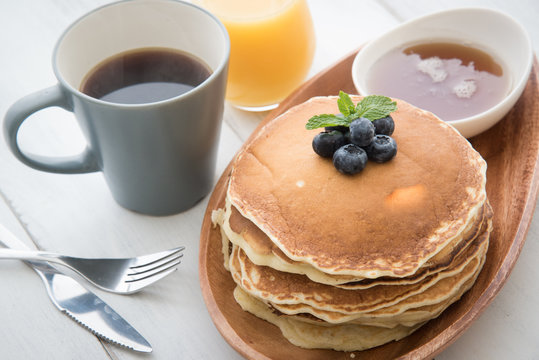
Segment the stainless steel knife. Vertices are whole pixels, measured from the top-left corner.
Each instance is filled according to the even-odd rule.
[[[64,274],[59,270],[45,262],[39,262],[25,261],[25,263],[34,269],[41,277],[46,287],[49,297],[57,308],[95,335],[107,341],[136,351],[148,353],[152,351],[151,345],[125,320],[100,298],[80,284],[74,279]],[[4,227],[0,224],[0,245],[11,248],[22,250],[30,250],[27,246]]]

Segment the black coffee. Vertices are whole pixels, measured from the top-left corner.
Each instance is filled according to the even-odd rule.
[[[210,68],[199,59],[190,54],[176,50],[164,48],[143,48],[120,53],[105,60],[99,64],[87,74],[81,85],[81,91],[86,94],[95,98],[114,103],[133,104],[149,103],[168,99],[182,94],[192,89],[200,84],[210,76],[211,72]]]

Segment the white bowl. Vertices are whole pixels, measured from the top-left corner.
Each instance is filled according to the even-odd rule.
[[[524,28],[516,20],[504,13],[490,9],[480,8],[458,8],[439,12],[420,17],[404,23],[365,45],[355,57],[352,68],[352,78],[357,91],[362,95],[369,95],[366,79],[371,66],[382,56],[391,50],[406,44],[439,39],[465,42],[486,50],[500,60],[504,66],[504,70],[509,72],[511,85],[510,90],[504,99],[496,105],[485,111],[472,116],[447,122],[452,125],[464,136],[468,138],[476,135],[488,129],[504,117],[508,111],[512,108],[524,90],[531,70],[533,58],[533,52],[530,39]]]

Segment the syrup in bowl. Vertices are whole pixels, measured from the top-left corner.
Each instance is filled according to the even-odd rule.
[[[447,41],[436,41],[403,46],[393,49],[381,57],[370,69],[366,82],[370,93],[383,94],[390,97],[403,99],[418,107],[432,112],[442,119],[447,121],[456,120],[475,115],[492,107],[501,101],[511,90],[511,80],[500,61],[488,53],[476,47]]]
[[[352,79],[357,92],[362,95],[383,95],[399,98],[388,90],[381,94],[379,89],[371,89],[369,81],[373,70],[385,55],[395,51],[405,57],[410,55],[403,53],[407,49],[415,53],[416,61],[420,62],[430,58],[440,58],[425,62],[417,70],[417,63],[409,68],[432,84],[421,86],[424,92],[431,92],[434,79],[446,84],[446,94],[451,95],[456,103],[444,106],[459,111],[470,110],[465,113],[445,114],[429,106],[408,100],[416,106],[426,108],[450,124],[464,136],[470,138],[488,129],[498,122],[509,112],[525,89],[533,63],[533,52],[529,36],[521,25],[507,14],[492,9],[464,7],[466,8],[451,9],[425,15],[408,21],[381,35],[367,44],[357,53],[352,66]],[[499,84],[495,86],[500,95],[490,92],[484,98],[480,96],[485,89],[489,91],[495,89],[493,85],[465,76],[455,83],[450,83],[451,77],[447,70],[439,71],[439,65],[446,60],[438,47],[435,53],[423,54],[426,50],[414,48],[418,44],[446,43],[441,47],[444,52],[449,49],[456,58],[460,57],[461,65],[468,68],[471,62],[464,57],[468,52],[477,53],[473,48],[487,54],[502,70],[501,77],[497,71],[485,69],[480,66],[481,60],[474,55],[473,68],[480,76],[485,72],[495,76],[494,80],[500,80]],[[455,50],[454,44],[464,46],[464,49]],[[487,103],[483,108],[469,109]],[[406,101],[407,96],[401,94],[400,98]],[[393,79],[392,86],[399,81]],[[406,91],[407,95],[413,91]]]

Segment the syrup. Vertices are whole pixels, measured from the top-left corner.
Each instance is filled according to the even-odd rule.
[[[452,42],[431,42],[400,47],[389,52],[376,62],[370,70],[367,84],[370,94],[378,94],[401,99],[421,108],[432,112],[443,120],[457,120],[483,112],[500,102],[510,92],[510,78],[499,61],[489,54],[477,48]]]

